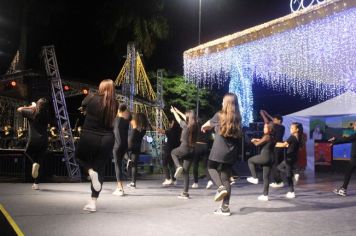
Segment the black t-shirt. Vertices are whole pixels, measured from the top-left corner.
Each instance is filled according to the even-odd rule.
[[[21,114],[28,119],[29,125],[29,137],[28,142],[29,144],[41,142],[39,143],[48,143],[48,137],[47,128],[48,118],[47,114],[39,115],[35,115],[35,111],[31,108],[24,108],[21,110]]]
[[[182,130],[178,128],[179,129],[175,128],[176,129],[167,129],[165,132],[166,138],[167,136],[167,141],[166,148],[169,150],[171,150],[179,146],[180,144],[180,140],[181,132]]]
[[[274,132],[274,134],[276,142],[283,142],[283,138],[285,131],[285,127],[282,125],[277,124],[273,124]]]
[[[139,154],[141,149],[142,140],[145,134],[146,134],[146,130],[144,129],[140,131],[136,128],[131,130],[128,142],[128,150],[129,150],[135,153]]]
[[[215,136],[212,148],[209,156],[209,160],[216,161],[216,162],[233,164],[237,159],[238,151],[238,145],[240,141],[240,139],[228,137],[224,137],[220,135],[219,131],[220,127],[219,122],[219,113],[216,113],[210,120],[210,125],[214,128],[215,132]]]
[[[102,98],[103,97],[96,94],[90,94],[86,96],[82,102],[82,106],[86,114],[85,120],[83,126],[83,131],[88,130],[93,131],[100,134],[107,133],[112,133],[113,131],[113,127],[107,127],[107,126],[104,121],[103,117],[103,113],[104,113],[102,104],[101,102]]]
[[[298,140],[294,135],[290,135],[286,142],[289,144],[287,150],[287,158],[296,159],[297,157],[298,150],[300,145]]]
[[[189,132],[188,127],[185,121],[184,120],[180,120],[179,124],[182,129],[180,141],[182,146],[188,146],[189,142]]]
[[[117,147],[122,147],[126,149],[128,146],[128,133],[129,129],[130,119],[126,119],[122,117],[116,117],[114,123],[114,128],[115,142],[114,146]]]

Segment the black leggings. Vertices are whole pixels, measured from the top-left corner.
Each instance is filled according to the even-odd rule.
[[[114,147],[113,150],[113,154],[115,166],[115,170],[116,178],[117,182],[122,181],[124,180],[123,165],[123,160],[124,156],[127,151],[127,147],[122,147],[123,146],[119,147]]]
[[[209,160],[208,163],[208,167],[209,173],[212,179],[216,186],[221,187],[219,186],[224,186],[226,189],[228,193],[223,200],[223,204],[225,205],[229,205],[229,204],[231,193],[230,177],[232,176],[232,164],[224,163],[220,163],[215,161]],[[220,168],[220,171],[218,171],[218,168]]]
[[[88,172],[89,169],[92,169],[98,173],[99,182],[103,185],[103,177],[105,170],[105,166],[108,160],[110,160],[114,143],[114,135],[112,134],[99,135],[88,132],[83,131],[78,146],[76,154],[77,159],[79,164],[84,168],[85,172]],[[91,188],[92,194],[90,195],[94,198],[98,198],[101,190],[96,191],[91,183]]]
[[[252,177],[257,178],[256,170],[255,169],[255,165],[262,165],[263,171],[263,195],[267,196],[268,195],[269,187],[269,179],[271,168],[271,160],[268,153],[264,153],[261,155],[257,155],[252,157],[248,159],[248,165],[251,172]]]
[[[45,159],[46,155],[47,147],[48,143],[44,142],[40,142],[36,143],[32,143],[29,145],[27,147],[24,154],[29,159],[32,164],[35,163],[37,163],[41,166],[39,167],[43,166],[43,160]],[[35,184],[38,184],[38,178],[39,180],[38,176],[34,181]]]
[[[278,165],[284,160],[284,148],[275,148],[274,151],[274,158],[272,167],[271,172],[271,176],[272,176],[275,183],[280,183],[283,181],[281,177],[280,172],[278,169]]]
[[[356,158],[351,158],[349,164],[349,165],[344,177],[344,181],[342,187],[342,188],[347,189],[349,182],[353,172],[356,168]]]
[[[165,147],[165,149],[163,151],[162,164],[163,172],[165,176],[166,179],[172,179],[174,182],[175,180],[174,176],[175,170],[175,168],[173,160],[171,154],[171,149],[167,147]]]
[[[204,165],[206,172],[206,173],[208,180],[210,180],[210,176],[207,170],[206,161],[208,157],[208,145],[205,143],[197,143],[195,147],[194,157],[193,164],[193,171],[194,183],[198,183],[198,178],[199,178],[198,174],[199,166],[200,161],[203,160]]]
[[[127,153],[129,154],[129,159],[131,160],[130,164],[131,170],[131,176],[132,182],[136,184],[137,172],[137,167],[139,159],[139,153],[135,152],[131,152]]]
[[[286,176],[290,192],[294,192],[293,175],[294,174],[293,172],[294,166],[296,162],[296,159],[286,158],[285,160],[281,162],[278,166],[278,170],[279,170],[285,174]]]
[[[188,193],[189,187],[189,172],[191,165],[193,161],[194,149],[192,148],[181,146],[180,147],[173,149],[171,153],[172,157],[173,160],[176,167],[181,167],[180,159],[184,160],[183,161],[183,170],[184,188],[184,192]]]

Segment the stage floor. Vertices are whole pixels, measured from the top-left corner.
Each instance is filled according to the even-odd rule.
[[[33,191],[30,184],[16,183],[0,183],[0,202],[11,216],[25,235],[74,235],[78,236],[101,235],[204,235],[289,235],[356,235],[356,178],[352,178],[347,197],[340,197],[331,192],[334,187],[340,185],[343,176],[334,174],[324,174],[316,177],[311,174],[303,177],[296,189],[296,199],[285,199],[286,188],[278,189],[270,189],[270,202],[259,202],[256,197],[261,194],[262,184],[256,185],[248,184],[245,179],[239,180],[233,187],[230,207],[233,214],[229,217],[213,215],[213,211],[220,205],[213,201],[214,189],[208,190],[204,188],[207,181],[201,180],[199,189],[190,190],[191,200],[178,199],[177,195],[182,192],[182,179],[178,186],[166,188],[161,186],[161,180],[144,180],[138,181],[136,190],[126,189],[127,196],[119,197],[111,194],[115,187],[115,182],[104,183],[104,189],[99,199],[96,213],[85,213],[82,209],[90,195],[89,183],[46,183],[40,185],[41,191]]]

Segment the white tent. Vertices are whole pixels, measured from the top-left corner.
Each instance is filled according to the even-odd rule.
[[[350,91],[316,105],[300,111],[290,114],[283,116],[283,123],[286,128],[285,139],[290,135],[289,128],[292,122],[298,122],[303,124],[304,132],[308,135],[307,148],[307,168],[314,171],[314,140],[309,139],[310,127],[310,118],[315,117],[341,116],[356,116],[356,107],[355,103],[356,99],[356,93]]]

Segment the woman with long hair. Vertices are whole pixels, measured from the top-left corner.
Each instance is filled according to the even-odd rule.
[[[184,185],[184,189],[182,194],[177,197],[184,199],[189,199],[189,192],[188,194],[189,186],[189,170],[191,165],[193,161],[195,144],[197,140],[198,128],[197,123],[197,119],[194,111],[191,110],[186,112],[184,114],[175,107],[171,107],[170,111],[171,111],[182,129],[181,138],[180,140],[181,142],[180,146],[172,150],[171,155],[176,167],[176,171],[174,177],[177,178],[183,173]],[[184,163],[182,167],[181,161]]]
[[[48,143],[47,125],[48,123],[48,103],[45,98],[41,98],[35,103],[33,102],[31,106],[25,107],[20,107],[16,110],[21,113],[23,117],[27,117],[29,124],[29,136],[25,152],[25,156],[27,156],[32,163],[32,170],[31,175],[34,180],[34,184],[32,185],[32,189],[39,190],[38,179],[39,173],[39,169],[46,154]]]
[[[295,198],[295,193],[294,186],[297,181],[293,173],[295,164],[297,161],[298,150],[304,142],[303,127],[301,123],[293,122],[290,127],[290,135],[288,139],[284,142],[277,142],[275,147],[280,147],[287,148],[285,159],[278,165],[278,170],[285,174],[288,182],[289,190],[287,194],[286,193],[286,198],[290,199]]]
[[[261,148],[260,154],[252,157],[248,159],[248,165],[252,175],[252,177],[247,178],[247,181],[254,184],[258,184],[258,180],[255,168],[255,165],[261,165],[263,169],[263,185],[264,183],[263,195],[258,196],[258,200],[264,201],[268,201],[269,179],[272,165],[273,161],[274,152],[275,140],[273,133],[273,123],[265,123],[263,131],[264,133],[263,137],[259,139],[253,138],[251,141],[254,145]]]
[[[132,128],[129,136],[128,145],[128,155],[129,157],[127,166],[129,171],[131,168],[131,182],[127,186],[131,188],[136,188],[137,166],[139,160],[139,156],[141,151],[141,146],[143,138],[146,133],[146,132],[148,125],[148,121],[146,115],[143,113],[135,113],[130,123]]]
[[[113,132],[113,127],[118,108],[116,97],[114,84],[111,79],[102,80],[99,86],[98,93],[87,95],[82,102],[82,107],[86,115],[79,142],[76,152],[76,157],[78,161],[89,175],[91,180],[91,198],[86,206],[84,206],[83,210],[91,212],[96,212],[96,202],[102,188],[104,171],[106,163],[111,156],[115,140]]]
[[[118,111],[117,116],[114,123],[114,128],[115,142],[113,150],[113,154],[115,165],[115,170],[117,183],[117,187],[113,194],[120,196],[124,196],[123,180],[124,180],[123,168],[123,164],[122,166],[124,156],[127,151],[128,147],[128,135],[129,127],[131,119],[131,115],[125,104],[121,104]]]
[[[238,153],[238,145],[241,139],[241,116],[238,103],[238,99],[236,95],[232,93],[228,93],[223,97],[222,109],[214,115],[214,117],[206,122],[201,128],[202,132],[215,128],[215,137],[209,157],[208,166],[209,173],[213,181],[218,188],[217,192],[214,199],[216,201],[222,201],[221,207],[214,212],[215,214],[227,216],[231,215],[229,207],[229,204],[231,192],[230,179],[232,171],[232,165],[236,160]]]
[[[173,119],[171,120],[169,124],[169,128],[165,130],[159,129],[157,129],[157,133],[158,132],[165,135],[167,140],[163,147],[162,165],[164,176],[165,174],[165,179],[162,185],[165,186],[173,185],[176,181],[175,176],[174,178],[175,168],[174,163],[171,155],[171,151],[175,148],[177,148],[180,144],[180,140],[181,130],[182,130],[176,120],[172,117]]]

